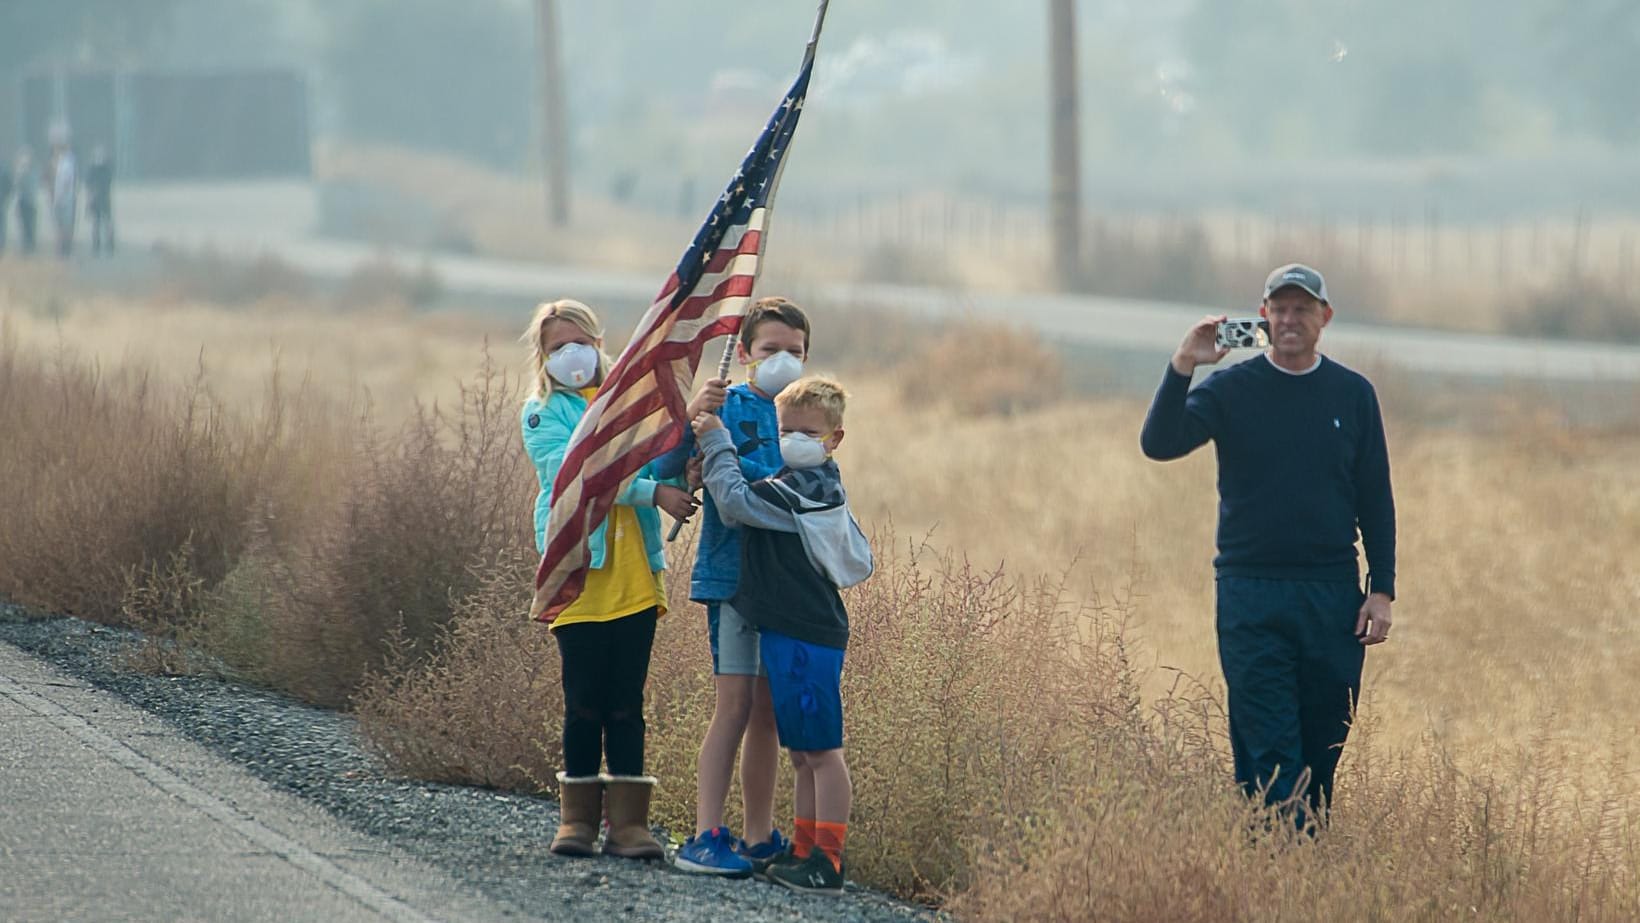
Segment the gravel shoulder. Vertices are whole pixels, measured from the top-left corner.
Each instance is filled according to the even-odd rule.
[[[0,603],[0,639],[146,711],[207,750],[235,764],[278,791],[293,794],[389,848],[436,867],[461,886],[508,908],[518,918],[589,921],[618,917],[669,921],[698,920],[704,914],[755,920],[886,921],[938,919],[928,910],[853,886],[843,898],[800,895],[760,882],[729,882],[682,874],[663,864],[607,858],[572,860],[551,856],[546,847],[559,818],[556,803],[544,798],[469,787],[426,783],[394,776],[364,747],[351,716],[306,705],[275,692],[213,678],[153,676],[128,669],[121,654],[141,638],[138,634],[70,618],[38,619]]]

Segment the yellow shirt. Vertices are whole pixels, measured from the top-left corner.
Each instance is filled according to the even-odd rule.
[[[569,624],[611,621],[655,607],[660,615],[667,611],[663,573],[651,571],[639,521],[634,510],[630,506],[615,505],[607,519],[604,568],[589,569],[581,595],[551,622],[552,629]],[[578,393],[590,403],[598,390],[596,386],[589,386]]]
[[[585,586],[578,598],[550,623],[553,630],[568,624],[611,621],[655,607],[660,615],[667,611],[663,573],[651,571],[637,516],[632,507],[616,505],[609,516],[606,537],[604,567],[588,570]]]

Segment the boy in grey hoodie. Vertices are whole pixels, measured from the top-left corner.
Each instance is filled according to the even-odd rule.
[[[842,889],[844,878],[842,855],[853,793],[843,753],[843,721],[840,682],[849,621],[838,589],[863,581],[873,570],[869,544],[849,511],[838,468],[830,456],[842,440],[846,393],[834,380],[807,376],[788,386],[776,397],[784,467],[772,477],[749,483],[741,471],[733,442],[716,416],[704,413],[692,422],[704,460],[703,479],[725,524],[742,526],[740,582],[732,606],[759,629],[760,648],[781,745],[788,750],[795,772],[795,832],[789,856],[772,864],[765,873],[769,880],[796,890],[835,893]]]

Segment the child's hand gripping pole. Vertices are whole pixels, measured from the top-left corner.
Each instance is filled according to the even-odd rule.
[[[717,379],[726,380],[729,373],[736,340],[735,336],[730,336],[726,341],[723,353],[717,371]],[[666,537],[668,543],[675,541],[685,523],[681,520],[675,520]]]

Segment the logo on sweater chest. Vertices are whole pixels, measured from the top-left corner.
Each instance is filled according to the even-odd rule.
[[[1333,434],[1323,439],[1327,455],[1331,460],[1347,469],[1353,467],[1355,461],[1357,436],[1352,419],[1348,420],[1348,414],[1335,412],[1325,413],[1323,431],[1329,430]]]

